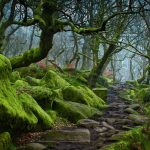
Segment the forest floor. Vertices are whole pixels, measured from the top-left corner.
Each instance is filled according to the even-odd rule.
[[[95,116],[92,118],[88,119],[84,119],[79,122],[78,125],[74,125],[70,127],[64,127],[60,129],[55,129],[39,133],[35,133],[27,134],[22,137],[18,137],[23,141],[26,136],[28,136],[30,142],[25,146],[20,146],[19,145],[18,150],[28,149],[35,150],[33,149],[40,150],[93,150],[100,150],[105,148],[106,146],[115,142],[115,136],[116,136],[121,133],[121,132],[130,130],[132,128],[142,125],[143,122],[140,119],[136,121],[133,119],[135,114],[131,114],[133,113],[131,111],[135,110],[141,115],[143,115],[143,111],[140,105],[139,104],[131,103],[120,98],[118,94],[118,92],[124,89],[125,88],[130,88],[123,84],[119,84],[114,86],[113,86],[109,89],[107,99],[108,108],[105,110],[102,116]],[[51,135],[47,134],[51,132]]]

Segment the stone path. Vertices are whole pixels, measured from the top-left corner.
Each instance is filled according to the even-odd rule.
[[[60,130],[53,130],[48,132],[41,138],[33,143],[30,143],[23,147],[18,148],[18,150],[24,149],[25,150],[100,150],[104,148],[105,146],[110,144],[114,142],[114,136],[119,133],[123,131],[128,131],[129,129],[143,124],[143,122],[148,118],[141,116],[137,115],[137,113],[143,115],[143,112],[139,104],[129,104],[131,103],[123,101],[118,95],[118,91],[123,89],[125,85],[119,85],[112,87],[109,91],[107,101],[109,106],[105,111],[103,115],[104,116],[96,116],[90,119],[84,119],[79,121],[78,127],[62,129]]]

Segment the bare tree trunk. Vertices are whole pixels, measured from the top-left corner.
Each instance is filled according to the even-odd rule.
[[[91,64],[91,62],[88,57],[91,57],[91,52],[89,42],[90,38],[89,40],[90,37],[84,37],[84,44],[82,50],[83,55],[82,56],[82,65],[81,69],[85,70],[90,68]]]
[[[132,61],[135,56],[135,54],[133,54],[130,59],[130,74],[131,80],[135,80],[134,79],[133,66]]]
[[[147,80],[146,83],[149,84],[150,84],[150,60],[148,61],[149,63],[147,76]]]
[[[32,30],[31,37],[29,45],[29,49],[33,48],[32,47],[34,36],[35,29],[35,25],[34,25]]]
[[[112,60],[111,58],[111,65],[113,76],[113,82],[117,81],[116,80],[116,66],[115,55]]]

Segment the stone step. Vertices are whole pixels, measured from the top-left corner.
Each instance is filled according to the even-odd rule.
[[[82,143],[90,143],[90,136],[91,138],[90,131],[88,129],[78,128],[77,129],[63,130],[64,129],[58,130],[52,130],[48,132],[44,135],[42,137],[40,141],[40,143],[43,141],[50,142],[50,143],[55,141],[58,142],[71,142],[71,143],[75,142],[79,143],[77,142]]]

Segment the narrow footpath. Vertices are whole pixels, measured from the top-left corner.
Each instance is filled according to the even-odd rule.
[[[21,147],[18,148],[18,150],[24,149],[37,150],[102,150],[108,145],[116,141],[112,138],[117,134],[121,132],[130,130],[130,129],[141,125],[145,122],[143,120],[139,119],[136,120],[136,116],[134,112],[134,111],[140,113],[138,114],[143,115],[143,112],[139,104],[130,104],[130,103],[126,101],[121,99],[118,94],[118,91],[122,90],[125,88],[127,88],[126,85],[121,84],[112,87],[109,89],[107,101],[108,105],[108,107],[104,112],[102,116],[95,116],[92,118],[88,119],[84,119],[79,122],[78,126],[73,127],[69,128],[65,128],[57,130],[48,131],[40,138],[36,140],[31,143],[29,143],[25,146]]]

